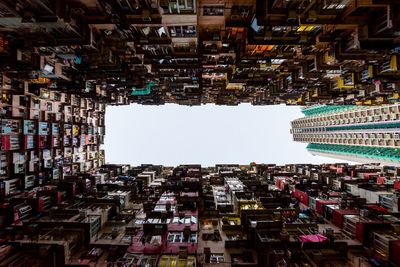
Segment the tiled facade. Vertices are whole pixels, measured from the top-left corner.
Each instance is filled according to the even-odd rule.
[[[373,107],[351,106],[315,106],[303,109],[303,111],[306,117],[298,119],[292,122],[292,131],[294,141],[310,143],[307,148],[311,153],[348,159],[355,161],[368,163],[379,162],[390,165],[398,165],[400,162],[400,153],[399,149],[400,143],[398,131],[400,127],[399,120],[399,104]]]

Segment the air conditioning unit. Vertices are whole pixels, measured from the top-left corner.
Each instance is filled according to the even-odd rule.
[[[213,34],[213,39],[212,37],[213,41],[219,41],[220,39],[220,34],[216,32]]]
[[[28,216],[28,214],[29,216],[32,210],[32,207],[28,205],[24,205],[26,206],[21,206],[18,210],[18,211],[20,218],[21,219],[22,219]]]
[[[308,41],[308,39],[306,35],[301,35],[300,37],[299,44],[306,44]]]
[[[151,22],[151,15],[150,10],[146,9],[142,11],[142,20],[145,22]]]
[[[308,14],[308,16],[306,20],[307,23],[312,23],[316,21],[317,19],[317,14],[316,10],[310,10]]]
[[[271,40],[272,38],[272,34],[273,36],[272,31],[265,31],[264,38],[264,40]]]
[[[288,14],[287,21],[288,22],[292,23],[297,21],[297,14],[295,10],[289,10]]]
[[[240,17],[240,13],[239,9],[235,8],[234,7],[231,11],[231,19],[238,19]]]
[[[149,3],[152,9],[153,8],[158,8],[158,1],[156,0],[150,0]]]
[[[373,77],[373,70],[374,70],[372,65],[369,65],[367,68],[362,71],[361,76],[361,81],[365,82],[366,81]]]
[[[386,61],[382,63],[381,68],[381,72],[384,72],[391,71],[391,66],[390,62],[391,64],[390,60],[386,60]]]
[[[353,86],[354,84],[354,74],[352,73],[347,73],[349,74],[345,74],[343,79],[345,87],[346,86]]]

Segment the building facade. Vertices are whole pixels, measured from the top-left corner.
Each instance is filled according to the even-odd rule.
[[[378,162],[390,165],[400,165],[400,143],[399,134],[400,124],[399,120],[400,112],[400,104],[372,107],[354,106],[350,105],[346,106],[337,106],[319,105],[313,106],[303,109],[305,116],[292,122],[292,127],[291,131],[294,141],[309,143],[307,149],[314,155],[318,155],[366,163]]]
[[[199,105],[207,103],[215,103],[221,105],[237,105],[244,102],[256,105],[283,104],[293,105],[328,104],[357,104],[370,105],[395,103],[399,97],[398,93],[400,72],[398,68],[400,20],[397,15],[400,11],[399,1],[367,1],[345,0],[305,1],[301,0],[285,1],[226,0],[222,1],[202,0],[133,0],[21,1],[4,0],[0,2],[0,73],[13,79],[28,80],[33,77],[44,77],[57,82],[51,89],[89,95],[106,102],[119,105],[132,103],[153,104],[177,103],[183,105]]]

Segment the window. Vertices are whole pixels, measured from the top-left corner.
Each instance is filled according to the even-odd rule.
[[[220,263],[224,262],[224,257],[222,253],[220,254],[219,252],[218,254],[216,253],[212,254],[211,253],[210,262],[211,263]]]
[[[348,0],[335,0],[324,4],[323,9],[329,10],[333,10],[335,9],[337,10],[344,9],[350,1]]]
[[[61,101],[61,94],[56,92],[55,94],[54,92],[54,100],[57,101]]]
[[[170,26],[169,28],[170,36],[173,37],[195,37],[196,35],[196,26],[190,25],[186,26]]]
[[[182,10],[189,9],[189,10],[194,8],[194,0],[178,0],[179,4],[179,9]]]
[[[157,32],[160,37],[166,36],[166,32],[164,27],[161,27],[157,29]]]
[[[196,233],[192,233],[189,238],[189,242],[192,243],[196,243],[197,241],[197,234]]]
[[[167,234],[169,235],[168,236],[167,238],[168,242],[172,243],[173,242],[178,243],[182,242],[183,238],[183,233],[181,232],[171,232]]]
[[[203,15],[206,16],[220,16],[224,15],[224,6],[204,6],[203,9]]]
[[[168,12],[171,13],[193,13],[195,10],[195,0],[170,0],[168,7]]]
[[[249,15],[252,9],[252,7],[250,6],[233,6],[231,12],[231,19],[247,18]]]
[[[149,27],[145,27],[140,29],[143,36],[146,36],[150,34],[151,30],[151,28]]]
[[[184,239],[184,235],[183,232],[169,232],[168,235],[167,239],[169,243],[180,243],[185,242],[196,243],[197,241],[197,233],[191,233],[187,240]]]
[[[190,43],[176,43],[178,44],[173,44],[174,52],[182,53],[193,52],[193,53],[196,52],[196,45],[194,44],[191,45]]]
[[[162,205],[157,205],[154,207],[154,211],[166,211],[166,205],[160,204]],[[175,209],[175,205],[171,205],[170,210],[171,211],[173,211],[174,213]]]
[[[197,217],[193,216],[188,216],[181,218],[177,216],[176,216],[172,219],[172,223],[187,224],[196,224],[197,222]]]

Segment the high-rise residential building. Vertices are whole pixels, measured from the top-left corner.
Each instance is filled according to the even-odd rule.
[[[305,117],[293,121],[291,131],[294,141],[309,143],[307,149],[314,155],[318,155],[365,163],[377,162],[390,165],[400,165],[400,140],[399,136],[400,122],[400,104],[382,106],[368,107],[349,105],[336,106],[322,105],[316,105],[303,109],[303,113]]]

